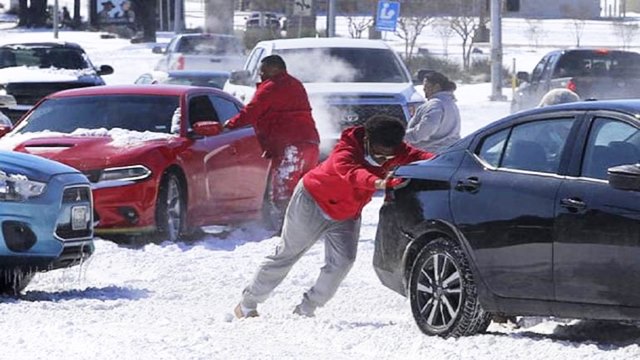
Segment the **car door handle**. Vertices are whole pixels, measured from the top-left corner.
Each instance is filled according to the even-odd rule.
[[[581,200],[577,198],[565,198],[560,201],[561,206],[570,210],[584,210],[586,207],[586,203]]]
[[[210,59],[210,62],[215,63],[220,63],[221,61],[221,59],[219,58],[214,58]]]
[[[480,180],[476,177],[470,177],[466,179],[467,180],[457,182],[455,189],[459,191],[473,192],[477,191],[481,184]]]

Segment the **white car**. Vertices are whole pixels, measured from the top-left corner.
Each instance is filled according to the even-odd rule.
[[[286,63],[288,72],[303,82],[310,99],[316,124],[321,134],[321,151],[324,156],[331,150],[343,128],[361,124],[373,114],[387,114],[407,122],[420,104],[424,103],[424,97],[415,89],[409,72],[401,59],[389,45],[381,40],[334,38],[301,38],[299,39],[282,39],[259,42],[249,55],[242,70],[233,72],[224,87],[225,91],[235,96],[245,103],[249,102],[255,91],[255,83],[260,81],[259,76],[260,60],[269,55],[276,54],[282,56]]]
[[[165,54],[156,65],[155,70],[165,71],[174,70],[204,70],[229,71],[241,68],[245,60],[244,47],[241,41],[235,36],[223,34],[196,33],[192,34],[184,34],[176,35],[168,44],[165,48],[157,46],[152,49],[153,53]]]

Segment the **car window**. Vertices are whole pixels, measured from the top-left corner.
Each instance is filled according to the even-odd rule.
[[[562,118],[530,122],[521,125],[515,126],[512,130],[508,140],[500,166],[506,168],[531,171],[553,173],[557,172],[559,168],[562,153],[575,118]]]
[[[336,82],[387,83],[402,83],[411,81],[402,64],[395,54],[390,49],[334,47],[334,48],[279,49],[273,52],[282,56],[287,64],[289,72],[305,83]],[[324,64],[322,71],[318,71],[317,66],[309,66],[311,58],[313,64]]]
[[[532,72],[531,77],[531,82],[538,82],[540,81],[546,64],[550,56],[546,56],[541,59]]]
[[[640,146],[639,148],[640,134],[638,128],[622,121],[604,118],[598,118],[594,120],[585,149],[582,165],[581,176],[605,180],[607,179],[607,169],[614,166],[626,164],[633,164],[640,161]]]
[[[191,98],[190,97],[188,110],[189,118],[189,123],[192,125],[199,121],[219,121],[215,110],[208,96],[206,95],[199,95]]]
[[[231,101],[215,95],[210,95],[210,99],[214,106],[218,116],[218,121],[224,122],[229,119],[236,115],[239,111],[239,110],[235,103]]]
[[[495,167],[499,166],[501,156],[503,152],[510,129],[504,130],[489,136],[483,140],[482,145],[477,155],[489,164]]]
[[[147,74],[142,74],[135,82],[135,84],[149,84],[152,82],[152,78],[151,75]]]
[[[640,54],[633,52],[604,50],[576,50],[566,53],[561,57],[555,70],[554,76],[559,77],[592,76],[616,77],[635,76],[640,70]]]
[[[248,59],[246,64],[245,69],[251,71],[251,78],[255,78],[257,75],[258,71],[258,67],[257,62],[261,59],[263,52],[264,54],[264,49],[260,48],[256,48],[250,55]]]
[[[75,48],[59,47],[33,46],[13,46],[0,49],[0,68],[20,66],[77,70],[90,68],[86,55],[79,49]]]
[[[49,99],[34,109],[27,119],[21,122],[16,132],[21,133],[48,131],[55,132],[70,133],[78,129],[112,129],[116,128],[143,132],[148,131],[162,133],[170,133],[171,121],[174,111],[179,105],[179,96],[143,95],[102,95],[100,96],[81,96],[65,98]]]
[[[230,36],[186,36],[182,38],[177,46],[177,52],[189,54],[223,55],[228,54],[242,54],[242,46],[240,42],[237,38]]]

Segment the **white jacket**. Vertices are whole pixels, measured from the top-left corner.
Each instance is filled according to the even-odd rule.
[[[420,106],[407,125],[405,140],[412,145],[423,150],[431,152],[437,152],[447,147],[456,141],[460,139],[460,117],[459,110],[456,104],[456,100],[452,92],[448,91],[440,91],[431,96],[426,103]]]

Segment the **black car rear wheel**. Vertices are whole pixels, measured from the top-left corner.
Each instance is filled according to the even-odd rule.
[[[416,322],[422,332],[428,335],[436,335],[444,337],[455,337],[474,334],[485,330],[490,321],[490,315],[483,310],[478,300],[474,278],[469,266],[466,256],[458,244],[448,239],[440,238],[429,243],[421,250],[412,267],[410,275],[408,292],[413,315]]]

